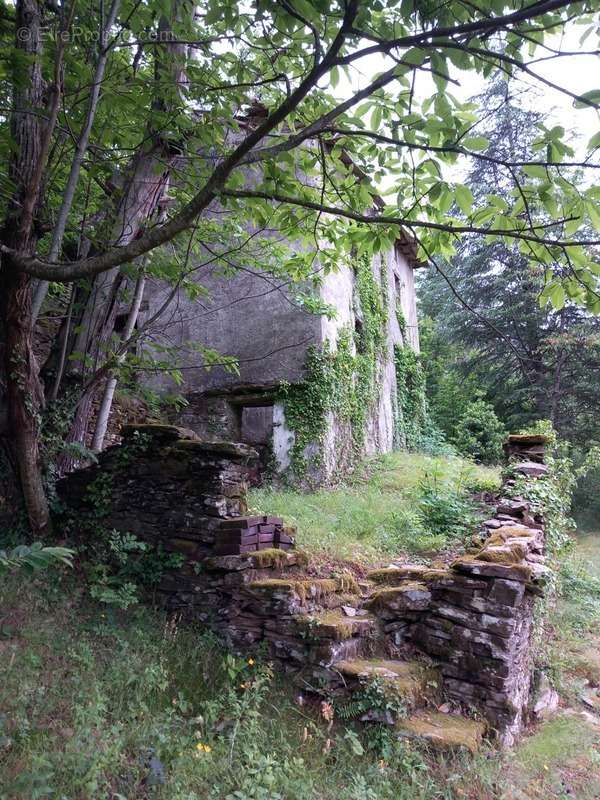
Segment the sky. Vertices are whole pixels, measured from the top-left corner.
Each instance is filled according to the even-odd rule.
[[[600,55],[583,55],[581,51],[593,50],[598,41],[598,35],[591,35],[582,46],[579,40],[585,28],[572,24],[564,37],[554,37],[548,40],[550,47],[574,54],[541,62],[532,66],[533,70],[547,80],[576,94],[582,94],[593,89],[600,89]],[[600,129],[600,113],[593,108],[575,109],[572,98],[529,77],[513,82],[519,87],[531,87],[535,91],[521,94],[523,104],[539,110],[541,102],[548,112],[548,126],[561,125],[573,134],[572,144],[578,156],[583,156],[589,139]],[[341,81],[336,93],[345,94],[362,86],[374,75],[389,67],[391,63],[379,55],[361,59],[345,89]],[[458,81],[459,85],[450,85],[449,89],[461,102],[480,93],[485,87],[486,80],[473,72],[461,71],[451,65],[451,77]],[[436,90],[429,74],[419,73],[417,92],[421,97],[427,97]],[[534,58],[544,55],[540,49]]]

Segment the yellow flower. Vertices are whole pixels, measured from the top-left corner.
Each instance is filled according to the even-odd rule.
[[[213,750],[212,749],[209,745],[200,742],[196,745],[196,749],[200,754],[200,752],[209,753]]]
[[[249,666],[253,666],[255,664],[255,660],[251,658],[249,658],[247,662]]]
[[[240,684],[240,688],[245,690],[249,688],[251,684],[249,683],[251,682],[244,682]]]

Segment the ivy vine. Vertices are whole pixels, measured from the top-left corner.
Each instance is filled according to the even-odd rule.
[[[427,414],[425,373],[418,354],[408,346],[394,345],[394,360],[396,379],[396,400],[395,441],[398,446],[414,449],[418,447],[423,432],[427,421]]]
[[[296,384],[283,383],[280,388],[287,423],[296,436],[290,455],[290,469],[295,476],[304,477],[309,469],[322,465],[322,448],[329,414],[334,414],[337,419],[348,424],[351,430],[353,451],[359,454],[363,447],[368,416],[377,395],[376,387],[386,341],[388,314],[387,283],[383,273],[379,283],[373,273],[370,259],[366,256],[358,259],[355,274],[355,315],[357,322],[355,330],[346,327],[339,331],[335,349],[327,341],[321,349],[312,346],[307,353],[304,380]]]

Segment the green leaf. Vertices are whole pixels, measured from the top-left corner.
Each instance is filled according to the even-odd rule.
[[[411,48],[402,56],[402,60],[407,63],[412,65],[419,66],[423,64],[427,56],[427,51],[420,48]]]
[[[528,165],[523,167],[523,171],[528,177],[544,179],[547,179],[547,173],[545,167],[538,165]]]
[[[482,151],[487,149],[490,143],[488,139],[484,137],[480,136],[476,136],[472,137],[467,137],[462,140],[462,145],[467,149],[474,151]]]
[[[575,100],[573,104],[575,108],[588,108],[600,106],[600,89],[595,89],[579,95],[581,99]]]
[[[585,205],[589,219],[595,229],[600,232],[600,208],[593,200],[588,200]]]
[[[458,183],[455,187],[455,191],[456,201],[460,209],[466,217],[470,215],[473,206],[474,198],[470,189],[466,186]]]
[[[599,131],[591,137],[587,145],[587,150],[592,150],[596,148],[600,147],[600,131]]]

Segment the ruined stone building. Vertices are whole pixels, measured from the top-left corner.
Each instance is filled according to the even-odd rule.
[[[293,291],[271,276],[241,269],[223,278],[209,268],[199,270],[195,278],[208,292],[200,299],[191,300],[182,293],[171,306],[162,342],[181,347],[183,385],[177,388],[189,404],[172,420],[210,440],[223,439],[253,444],[274,472],[300,471],[318,482],[332,478],[338,470],[347,469],[359,456],[387,452],[406,443],[406,422],[403,418],[402,400],[407,388],[399,385],[398,362],[403,353],[415,354],[419,347],[413,270],[416,264],[413,244],[400,239],[392,250],[369,261],[362,258],[322,277],[317,298],[335,310],[334,316],[312,313],[294,300]],[[192,345],[196,342],[239,361],[238,373],[219,365],[205,370],[200,355]],[[144,318],[152,317],[170,290],[157,284],[150,288]],[[164,393],[175,388],[170,379],[158,374],[150,379],[154,388]]]

